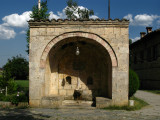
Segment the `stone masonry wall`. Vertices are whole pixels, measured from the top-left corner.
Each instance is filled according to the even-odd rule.
[[[117,20],[111,20],[107,21],[103,20],[99,21],[64,21],[60,20],[56,21],[52,20],[53,21],[31,21],[29,22],[30,26],[30,43],[29,66],[29,88],[30,106],[35,107],[40,107],[41,105],[41,98],[45,96],[45,88],[46,84],[45,81],[45,77],[46,79],[45,73],[47,69],[44,67],[46,64],[47,60],[47,56],[42,56],[44,52],[49,54],[49,48],[47,50],[46,46],[52,45],[54,44],[54,40],[55,38],[55,42],[57,37],[64,39],[69,33],[71,36],[72,32],[74,37],[75,34],[73,33],[78,32],[77,36],[81,37],[82,33],[84,37],[84,33],[87,39],[88,38],[92,38],[92,40],[97,40],[103,46],[107,45],[108,47],[111,51],[108,51],[110,56],[111,56],[112,66],[112,100],[113,104],[117,105],[121,105],[128,104],[128,81],[129,77],[128,73],[129,69],[129,45],[128,26],[129,22],[124,20],[121,21]],[[51,42],[52,40],[52,44],[48,44]],[[55,46],[51,46],[49,47],[54,47]],[[43,59],[43,61],[40,60]]]

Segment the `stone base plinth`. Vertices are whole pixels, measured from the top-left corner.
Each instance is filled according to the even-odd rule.
[[[96,108],[104,108],[112,105],[112,100],[108,98],[100,97],[96,97]]]
[[[48,108],[59,108],[62,104],[62,100],[63,102],[64,98],[63,96],[54,96],[52,97],[43,97],[41,101],[41,107]]]

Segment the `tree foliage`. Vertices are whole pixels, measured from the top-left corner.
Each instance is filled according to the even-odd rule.
[[[30,18],[34,19],[35,20],[43,20],[48,19],[50,14],[47,13],[48,9],[47,2],[47,0],[46,1],[42,1],[41,4],[41,8],[39,11],[38,6],[39,5],[34,5],[32,9],[32,13],[30,14]],[[30,29],[28,28],[26,35],[27,47],[26,45],[27,49],[26,51],[29,55],[29,48],[30,34]]]
[[[139,88],[140,84],[139,77],[138,76],[133,70],[129,69],[129,97],[132,97],[136,92]]]
[[[77,2],[73,0],[68,0],[67,2],[67,6],[65,10],[65,13],[68,19],[89,19],[90,14],[91,15],[94,15],[94,11],[93,10],[89,10],[85,8],[86,9],[80,9],[78,6]]]
[[[132,44],[132,39],[129,39],[129,45]]]
[[[29,46],[30,34],[30,29],[28,28],[26,35],[27,45],[26,44],[27,49],[26,51],[29,55]]]
[[[15,56],[17,57],[12,57],[12,59],[8,59],[8,63],[7,61],[6,65],[3,66],[3,76],[4,80],[8,81],[9,80],[13,78],[17,80],[26,80],[28,78],[29,72],[29,68],[28,61],[24,58],[20,56]]]
[[[12,94],[16,92],[18,87],[19,86],[15,83],[14,79],[10,79],[7,83],[8,83],[7,86],[9,95],[10,94]]]
[[[47,13],[48,9],[47,4],[47,0],[46,1],[42,1],[41,3],[41,7],[42,8],[38,9],[38,5],[34,5],[32,9],[32,14],[31,12],[30,17],[34,19],[35,20],[39,20],[44,19],[42,20],[47,19],[48,19],[48,18],[50,14]]]

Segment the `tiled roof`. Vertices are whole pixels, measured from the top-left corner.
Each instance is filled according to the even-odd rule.
[[[120,20],[121,19],[117,19],[111,20],[113,19],[106,19],[108,20],[104,19],[82,19],[84,20],[80,19],[70,19],[72,20],[66,19],[56,19],[58,20],[54,19],[50,19],[52,20],[47,19],[43,20],[44,19],[40,20],[31,20],[27,22],[50,22],[54,21],[55,22],[59,22],[64,21],[62,22],[69,21],[112,21],[125,22],[125,21],[128,22],[130,21],[126,19],[122,19]]]
[[[158,29],[156,30],[151,32],[147,34],[142,38],[131,44],[130,47],[136,46],[137,44],[141,44],[140,43],[151,39],[153,36],[154,35],[158,33],[160,34],[160,29]]]

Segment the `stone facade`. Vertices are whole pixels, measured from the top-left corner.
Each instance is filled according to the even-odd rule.
[[[147,27],[147,35],[145,32],[141,32],[141,39],[137,41],[130,45],[130,49],[131,55],[130,53],[131,59],[131,68],[135,70],[135,71],[138,75],[141,83],[141,89],[160,89],[160,29],[154,31],[153,32],[151,27]]]
[[[129,22],[126,20],[93,20],[85,21],[79,20],[75,21],[63,20],[54,20],[50,21],[48,20],[46,21],[29,21],[30,29],[30,42],[29,65],[29,103],[31,107],[59,107],[63,104],[65,100],[76,100],[76,99],[88,101],[93,101],[97,99],[99,101],[103,98],[103,104],[106,98],[107,98],[105,105],[97,102],[98,106],[104,107],[107,105],[124,105],[128,104],[128,85],[129,73],[128,75],[129,67],[129,47],[128,28]],[[77,47],[81,53],[78,55],[76,55]],[[79,93],[77,94],[77,90]]]

